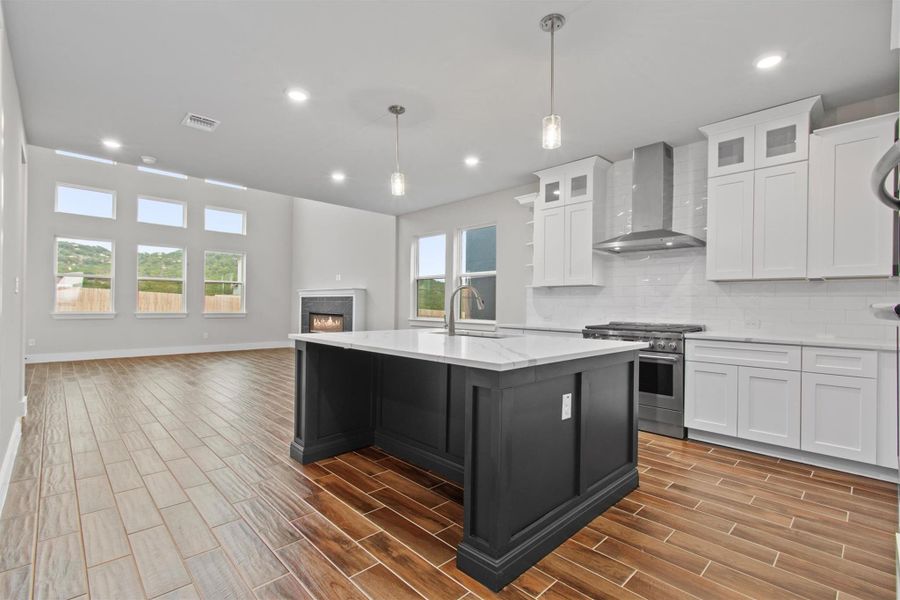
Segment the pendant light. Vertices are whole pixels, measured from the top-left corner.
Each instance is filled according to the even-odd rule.
[[[395,131],[396,135],[395,142],[395,170],[391,175],[390,183],[391,185],[391,194],[394,196],[401,196],[405,195],[405,175],[400,171],[399,152],[399,116],[405,113],[405,108],[400,105],[391,105],[388,109],[390,113],[395,116]]]
[[[554,113],[554,40],[555,32],[565,24],[565,17],[560,14],[555,13],[544,16],[540,21],[540,26],[543,31],[550,33],[550,113],[542,119],[542,145],[544,149],[552,149],[559,148],[561,144],[561,121],[560,116]]]

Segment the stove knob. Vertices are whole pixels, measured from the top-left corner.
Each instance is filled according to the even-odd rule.
[[[673,352],[677,350],[677,343],[675,342],[669,342],[668,346],[668,350]]]
[[[655,345],[657,349],[661,350],[665,349],[665,342],[661,340],[659,340],[655,342]]]

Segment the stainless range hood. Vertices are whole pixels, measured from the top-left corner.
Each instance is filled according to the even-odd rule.
[[[593,245],[595,250],[613,253],[672,249],[692,247],[702,247],[706,245],[704,241],[690,235],[673,231],[673,151],[671,146],[662,142],[633,149],[632,232]]]

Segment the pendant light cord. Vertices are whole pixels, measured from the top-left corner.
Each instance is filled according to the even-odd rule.
[[[554,47],[555,23],[552,23],[550,30],[550,54],[551,58],[550,79],[550,115],[555,114],[554,109],[554,65],[555,61],[554,54]]]
[[[395,113],[395,131],[396,135],[395,142],[395,152],[396,168],[396,172],[400,172],[399,161],[399,115]]]

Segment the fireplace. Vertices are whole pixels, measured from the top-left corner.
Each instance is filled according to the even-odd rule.
[[[315,291],[300,290],[299,323],[301,333],[328,333],[359,330],[364,326],[360,313],[361,308],[358,298],[361,294],[354,290],[327,290]]]
[[[317,333],[340,332],[344,331],[344,317],[340,314],[326,314],[309,312],[308,327],[310,333]]]

